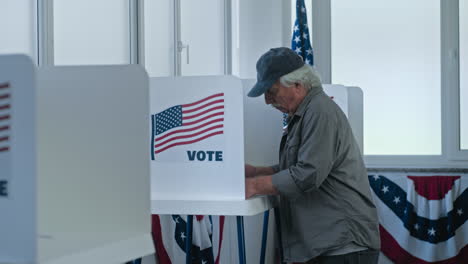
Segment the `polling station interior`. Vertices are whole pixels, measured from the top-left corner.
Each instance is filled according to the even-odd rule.
[[[378,263],[465,263],[468,256],[468,46],[468,0],[415,0],[409,1],[331,0],[7,0],[0,2],[0,92],[0,263],[142,263],[146,264],[189,263],[282,263],[281,237],[277,195],[261,195],[246,199],[244,165],[277,165],[284,120],[283,114],[265,103],[264,96],[254,98],[246,96],[257,80],[256,61],[263,53],[274,47],[288,47],[295,51],[320,74],[325,92],[346,115],[366,166],[370,189],[378,214],[381,246]],[[183,120],[194,132],[175,130]]]

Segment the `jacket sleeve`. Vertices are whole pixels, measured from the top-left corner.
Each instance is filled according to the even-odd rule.
[[[272,177],[273,184],[282,195],[286,196],[290,199],[298,199],[302,194],[313,191],[319,188],[331,171],[336,157],[336,152],[338,141],[338,131],[336,121],[330,113],[315,113],[308,115],[306,112],[301,124],[302,128],[298,145],[291,144],[283,151],[288,151],[289,157],[295,158],[297,155],[297,160],[288,168],[275,173]]]

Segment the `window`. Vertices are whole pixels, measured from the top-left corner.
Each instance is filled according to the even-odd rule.
[[[0,17],[0,34],[1,38],[0,49],[0,54],[15,53],[22,53],[30,56],[35,61],[37,61],[37,57],[36,52],[37,48],[36,27],[36,8],[34,1],[22,0],[16,0],[14,1],[0,1],[0,10],[4,11]]]
[[[341,0],[333,0],[331,6],[331,45],[332,83],[359,86],[364,91],[364,155],[441,155],[441,94],[440,27],[440,0],[417,0],[411,1],[399,0],[389,1],[357,0],[353,1]]]
[[[226,5],[226,1],[214,0],[193,1],[189,0],[175,0],[173,1],[149,1],[145,3],[145,64],[150,76],[193,75],[221,75],[227,72],[225,63],[227,51],[225,40],[229,32],[225,30],[227,20],[225,15],[229,9]]]
[[[54,48],[54,65],[61,65],[96,64],[125,64],[130,63],[130,21],[129,0],[102,0],[98,1],[90,0],[83,0],[79,1],[71,0],[55,0],[53,8]]]
[[[145,67],[150,77],[154,77],[171,76],[175,75],[175,68],[174,53],[175,49],[174,38],[174,1],[146,1],[144,5],[144,14],[145,46]]]
[[[468,48],[468,1],[459,1],[459,34],[460,60],[459,58],[460,66],[460,94],[459,98],[460,108],[460,149],[464,150],[468,150]]]

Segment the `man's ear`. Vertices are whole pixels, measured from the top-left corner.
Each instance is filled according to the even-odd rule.
[[[295,83],[294,86],[295,91],[300,94],[301,93],[306,91],[305,86],[304,88],[303,84],[299,83]]]

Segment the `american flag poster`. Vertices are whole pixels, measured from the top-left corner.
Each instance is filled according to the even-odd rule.
[[[155,199],[171,200],[176,199],[199,200],[244,199],[244,146],[243,127],[244,123],[243,100],[243,91],[240,79],[230,76],[189,76],[176,78],[170,77],[150,78],[150,111],[149,130],[151,134],[148,146],[151,162],[152,192]]]
[[[218,92],[202,98],[194,102],[173,106],[152,116],[152,160],[154,160],[165,151],[180,146],[186,146],[217,136],[222,136],[224,133],[224,93]],[[204,158],[210,160],[216,159],[216,153],[207,153]],[[189,158],[198,158],[194,152]]]
[[[11,147],[11,119],[12,111],[11,102],[12,88],[10,82],[0,80],[0,169],[0,185],[5,185],[7,181],[2,181],[7,179],[11,173],[11,157],[10,153]],[[6,197],[7,195],[6,191],[0,191],[0,197]]]
[[[369,175],[369,180],[379,215],[382,253],[395,263],[412,263],[455,264],[468,263],[468,225],[466,221],[468,217],[468,175],[420,175],[378,174]]]

